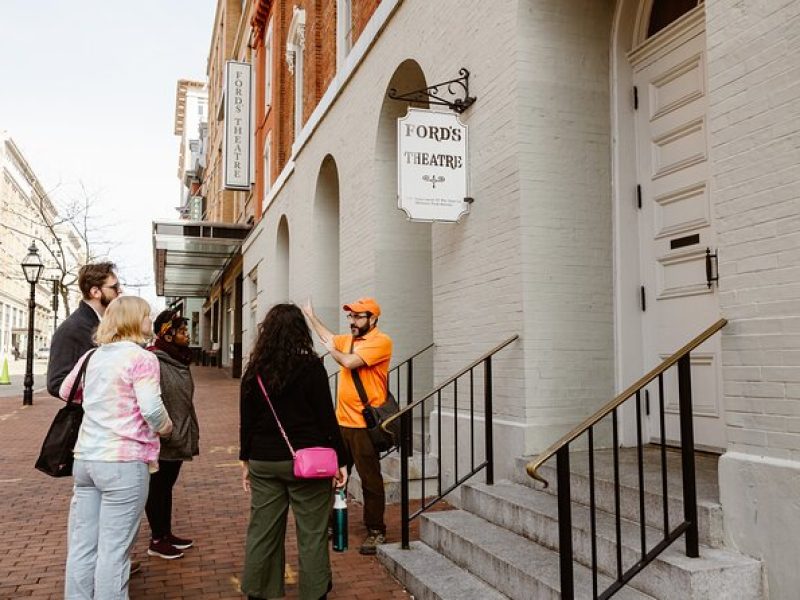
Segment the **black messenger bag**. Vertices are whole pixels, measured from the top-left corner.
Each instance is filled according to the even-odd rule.
[[[82,381],[85,371],[93,350],[84,361],[73,385],[66,403],[56,414],[43,442],[38,459],[35,464],[35,468],[52,477],[64,477],[71,476],[74,461],[73,450],[77,440],[84,412],[82,405],[74,402],[78,388],[82,386]]]
[[[400,419],[396,420],[388,427],[389,433],[380,426],[383,422],[399,412],[400,408],[392,393],[387,389],[385,401],[381,406],[375,407],[369,404],[366,392],[357,369],[352,369],[352,375],[353,381],[363,406],[362,411],[366,424],[368,434],[375,448],[378,453],[389,453],[398,446],[400,437]],[[353,346],[351,346],[351,354],[353,351]]]

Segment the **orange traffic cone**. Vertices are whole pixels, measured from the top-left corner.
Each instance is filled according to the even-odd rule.
[[[3,363],[3,367],[2,372],[0,375],[0,385],[10,385],[11,381],[9,376],[8,363],[7,358],[4,358]]]

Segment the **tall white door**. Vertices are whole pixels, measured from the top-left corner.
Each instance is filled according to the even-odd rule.
[[[717,320],[720,316],[716,283],[707,279],[707,249],[716,253],[716,238],[709,196],[707,110],[704,25],[696,19],[680,19],[631,54],[638,107],[635,114],[637,174],[640,187],[639,233],[642,273],[643,354],[646,368],[652,368]],[[697,445],[711,449],[726,447],[721,385],[720,342],[718,334],[702,345],[692,354],[691,365],[695,437]],[[677,370],[672,368],[665,377],[666,436],[668,443],[679,440]],[[648,391],[650,408],[647,427],[652,441],[660,440],[658,389],[654,384]]]

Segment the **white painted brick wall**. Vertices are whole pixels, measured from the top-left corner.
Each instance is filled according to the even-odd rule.
[[[800,380],[800,210],[800,40],[800,3],[795,0],[707,0],[710,162],[712,178],[712,194],[719,236],[721,311],[732,321],[723,333],[724,388],[730,449],[778,458],[800,459],[800,439],[796,420],[800,410],[797,385]]]
[[[314,276],[327,262],[313,250],[314,196],[320,164],[329,152],[337,163],[340,186],[340,300],[374,294],[389,309],[381,320],[382,328],[395,337],[395,357],[405,357],[430,339],[425,330],[424,272],[405,273],[402,265],[414,247],[396,248],[407,237],[403,227],[430,228],[433,338],[436,346],[433,380],[441,381],[514,333],[523,338],[495,359],[494,409],[505,423],[518,423],[523,435],[497,436],[503,463],[513,456],[538,450],[613,395],[613,360],[608,62],[611,7],[593,0],[471,2],[404,0],[355,74],[296,158],[295,169],[259,226],[263,232],[246,254],[245,272],[259,261],[260,318],[275,299],[268,288],[275,261],[275,236],[280,216],[288,215],[291,247],[290,298],[299,302],[314,289]],[[378,126],[388,82],[397,66],[410,57],[419,63],[429,84],[455,77],[462,66],[471,70],[470,93],[479,99],[461,118],[470,127],[471,193],[476,201],[460,224],[408,225],[396,208],[395,189],[384,180],[386,169],[376,158],[383,146]]]
[[[529,441],[532,450],[554,440],[614,395],[613,364],[612,259],[610,161],[609,52],[612,10],[610,3],[587,1],[562,2],[537,1],[520,3],[519,113],[521,122],[518,152],[520,167],[521,220],[527,411],[539,428]]]

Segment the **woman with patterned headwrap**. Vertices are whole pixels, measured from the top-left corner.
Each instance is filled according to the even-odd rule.
[[[194,383],[189,367],[192,355],[189,345],[187,320],[169,309],[160,313],[154,322],[155,343],[148,348],[158,357],[160,367],[162,399],[174,424],[173,434],[162,442],[159,457],[159,470],[151,476],[149,493],[146,505],[146,512],[151,530],[151,539],[147,555],[168,559],[182,558],[184,550],[192,546],[193,540],[174,535],[172,529],[172,504],[173,488],[176,482],[183,462],[199,454],[199,426],[193,402]]]

